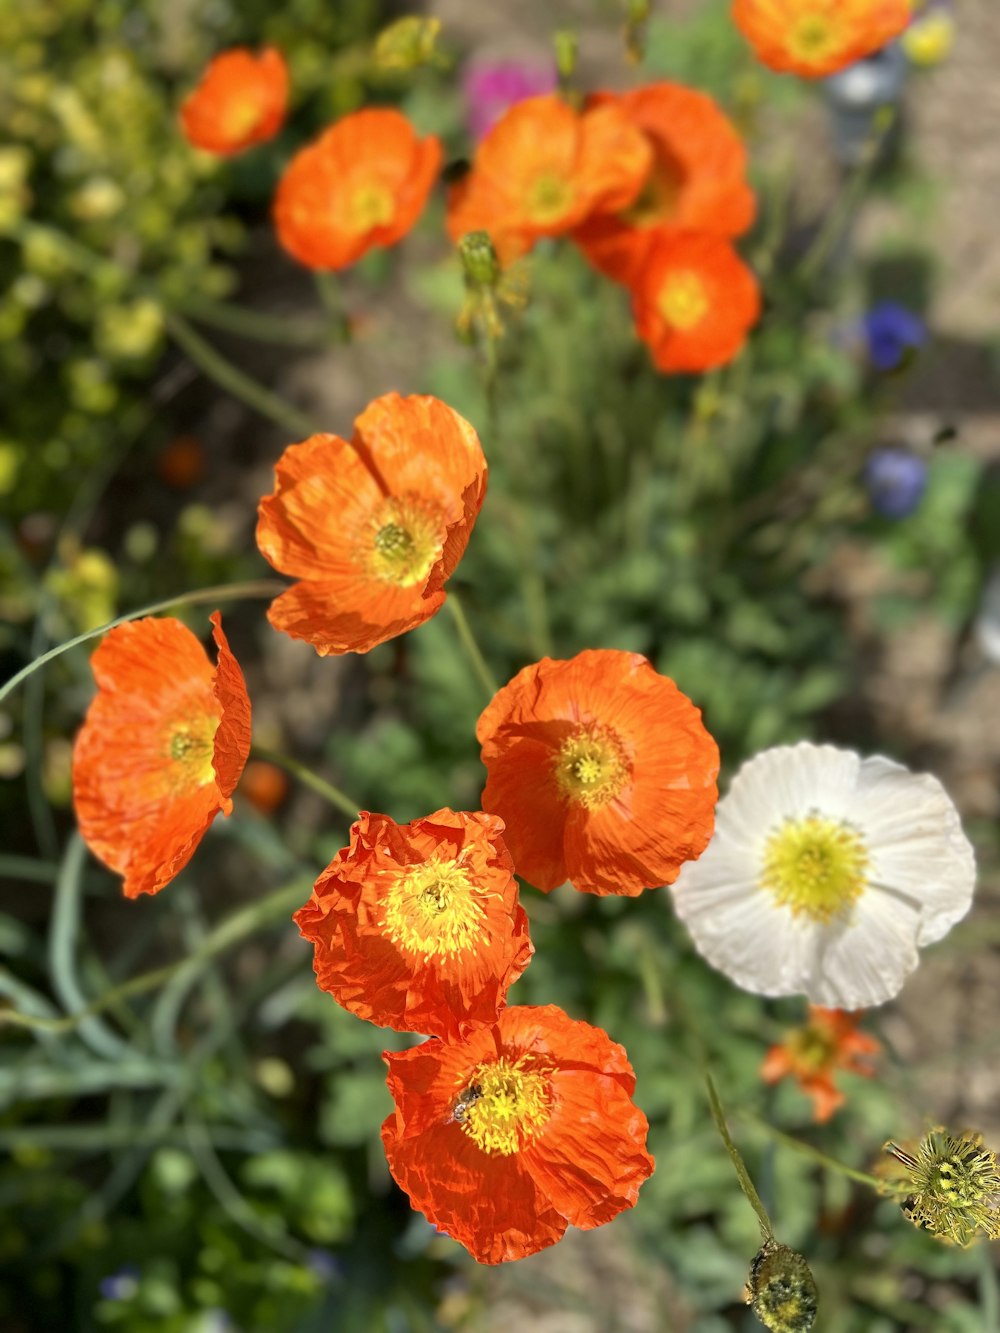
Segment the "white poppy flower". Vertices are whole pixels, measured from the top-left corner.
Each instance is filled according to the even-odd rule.
[[[884,757],[866,758],[828,745],[802,744],[769,748],[742,766],[718,807],[716,833],[700,859],[684,865],[673,887],[674,904],[702,956],[746,990],[771,996],[803,994],[814,1004],[851,1010],[881,1004],[897,994],[918,963],[918,947],[940,940],[970,907],[975,879],[974,852],[961,827],[958,812],[936,777],[916,774]]]

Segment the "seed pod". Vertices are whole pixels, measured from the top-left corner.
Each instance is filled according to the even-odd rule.
[[[805,1260],[800,1254],[773,1240],[768,1240],[753,1260],[749,1281],[750,1297],[749,1301],[757,1318],[773,1333],[806,1333],[814,1327],[818,1302],[818,1293],[815,1281]]]

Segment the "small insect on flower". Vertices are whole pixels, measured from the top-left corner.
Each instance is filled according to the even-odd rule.
[[[944,1242],[965,1248],[982,1235],[992,1240],[1000,1239],[1000,1169],[995,1152],[984,1147],[981,1135],[970,1131],[954,1134],[941,1127],[935,1127],[911,1150],[889,1140],[883,1149],[893,1160],[894,1171],[890,1176],[890,1182],[900,1196],[903,1215],[916,1226],[926,1230]]]
[[[474,1082],[465,1088],[456,1101],[448,1121],[449,1123],[454,1122],[461,1123],[465,1121],[472,1106],[483,1097],[483,1089],[481,1085]]]

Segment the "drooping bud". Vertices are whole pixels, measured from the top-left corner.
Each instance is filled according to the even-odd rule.
[[[818,1292],[815,1281],[803,1256],[777,1241],[767,1239],[753,1261],[748,1284],[750,1296],[748,1301],[757,1317],[771,1333],[809,1333],[815,1322],[818,1303]]]
[[[626,14],[625,39],[626,56],[633,65],[639,63],[643,57],[645,48],[646,27],[651,11],[651,0],[625,0]]]
[[[478,335],[491,342],[499,338],[505,330],[499,307],[522,308],[527,300],[526,272],[522,264],[504,273],[489,233],[481,230],[465,234],[457,245],[465,282],[466,296],[456,322],[457,333],[464,340],[473,342]]]
[[[911,1151],[889,1141],[883,1149],[893,1158],[896,1169],[893,1184],[902,1199],[901,1206],[904,1216],[914,1224],[942,1240],[963,1247],[982,1236],[992,1239],[1000,1239],[1000,1170],[995,1152],[984,1147],[981,1135],[966,1130],[957,1135],[936,1126]]]
[[[568,29],[559,29],[552,33],[552,40],[558,75],[561,83],[565,84],[571,79],[576,69],[578,50],[578,37],[575,31]]]
[[[440,19],[420,16],[406,16],[395,21],[381,31],[375,39],[373,58],[376,69],[385,72],[406,72],[426,64],[439,61],[440,57],[436,47],[436,42],[442,26]]]
[[[499,280],[501,269],[495,248],[488,232],[481,230],[465,233],[459,242],[458,247],[467,289],[476,291],[486,288],[494,288]]]

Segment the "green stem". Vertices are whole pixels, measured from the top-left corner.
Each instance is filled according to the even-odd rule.
[[[817,235],[799,266],[798,275],[804,284],[810,285],[818,278],[838,243],[843,237],[879,162],[883,144],[892,124],[892,118],[883,126],[877,125],[869,141],[865,146],[863,157],[835,205],[829,212]]]
[[[305,785],[322,796],[332,805],[348,817],[352,822],[357,819],[360,807],[347,794],[318,776],[310,769],[296,760],[282,753],[254,745],[251,751],[251,757],[278,765],[286,770]]]
[[[774,1232],[769,1216],[754,1185],[740,1153],[730,1135],[715,1083],[710,1072],[705,1071],[705,1080],[709,1103],[715,1123],[735,1169],[742,1191],[756,1214],[764,1241],[774,1241]]]
[[[981,1244],[978,1249],[980,1263],[979,1286],[979,1294],[983,1333],[1000,1333],[1000,1283],[990,1246]]]
[[[240,584],[222,585],[207,589],[183,593],[122,615],[104,625],[80,634],[52,648],[23,667],[0,688],[0,703],[20,684],[41,667],[70,649],[93,638],[103,635],[119,625],[183,604],[198,604],[261,597],[272,597],[286,590],[286,585],[275,580],[263,580]]]
[[[864,1184],[882,1194],[886,1193],[887,1182],[829,1156],[812,1145],[776,1129],[752,1112],[741,1110],[738,1114],[759,1129],[775,1142],[799,1153],[826,1169],[835,1171],[857,1182]]]
[[[246,339],[267,343],[300,347],[323,347],[342,336],[338,319],[336,327],[328,320],[287,319],[232,303],[214,301],[209,298],[189,297],[178,303],[175,309],[201,323],[208,324]]]
[[[164,314],[166,328],[178,343],[208,378],[258,412],[299,437],[307,437],[319,432],[321,428],[304,413],[248,375],[219,353],[176,311],[167,310]]]
[[[191,953],[177,961],[126,980],[97,998],[85,1007],[58,1019],[46,1019],[10,1009],[0,1010],[0,1025],[13,1025],[51,1033],[70,1032],[91,1016],[113,1007],[123,1000],[155,989],[181,972],[196,973],[204,963],[254,932],[258,927],[282,916],[303,901],[303,886],[297,882],[282,887],[262,900],[236,912],[211,931]]]
[[[498,691],[499,687],[480,650],[457,594],[449,589],[445,603],[452,616],[460,639],[474,672],[486,695],[487,700],[491,700]]]

